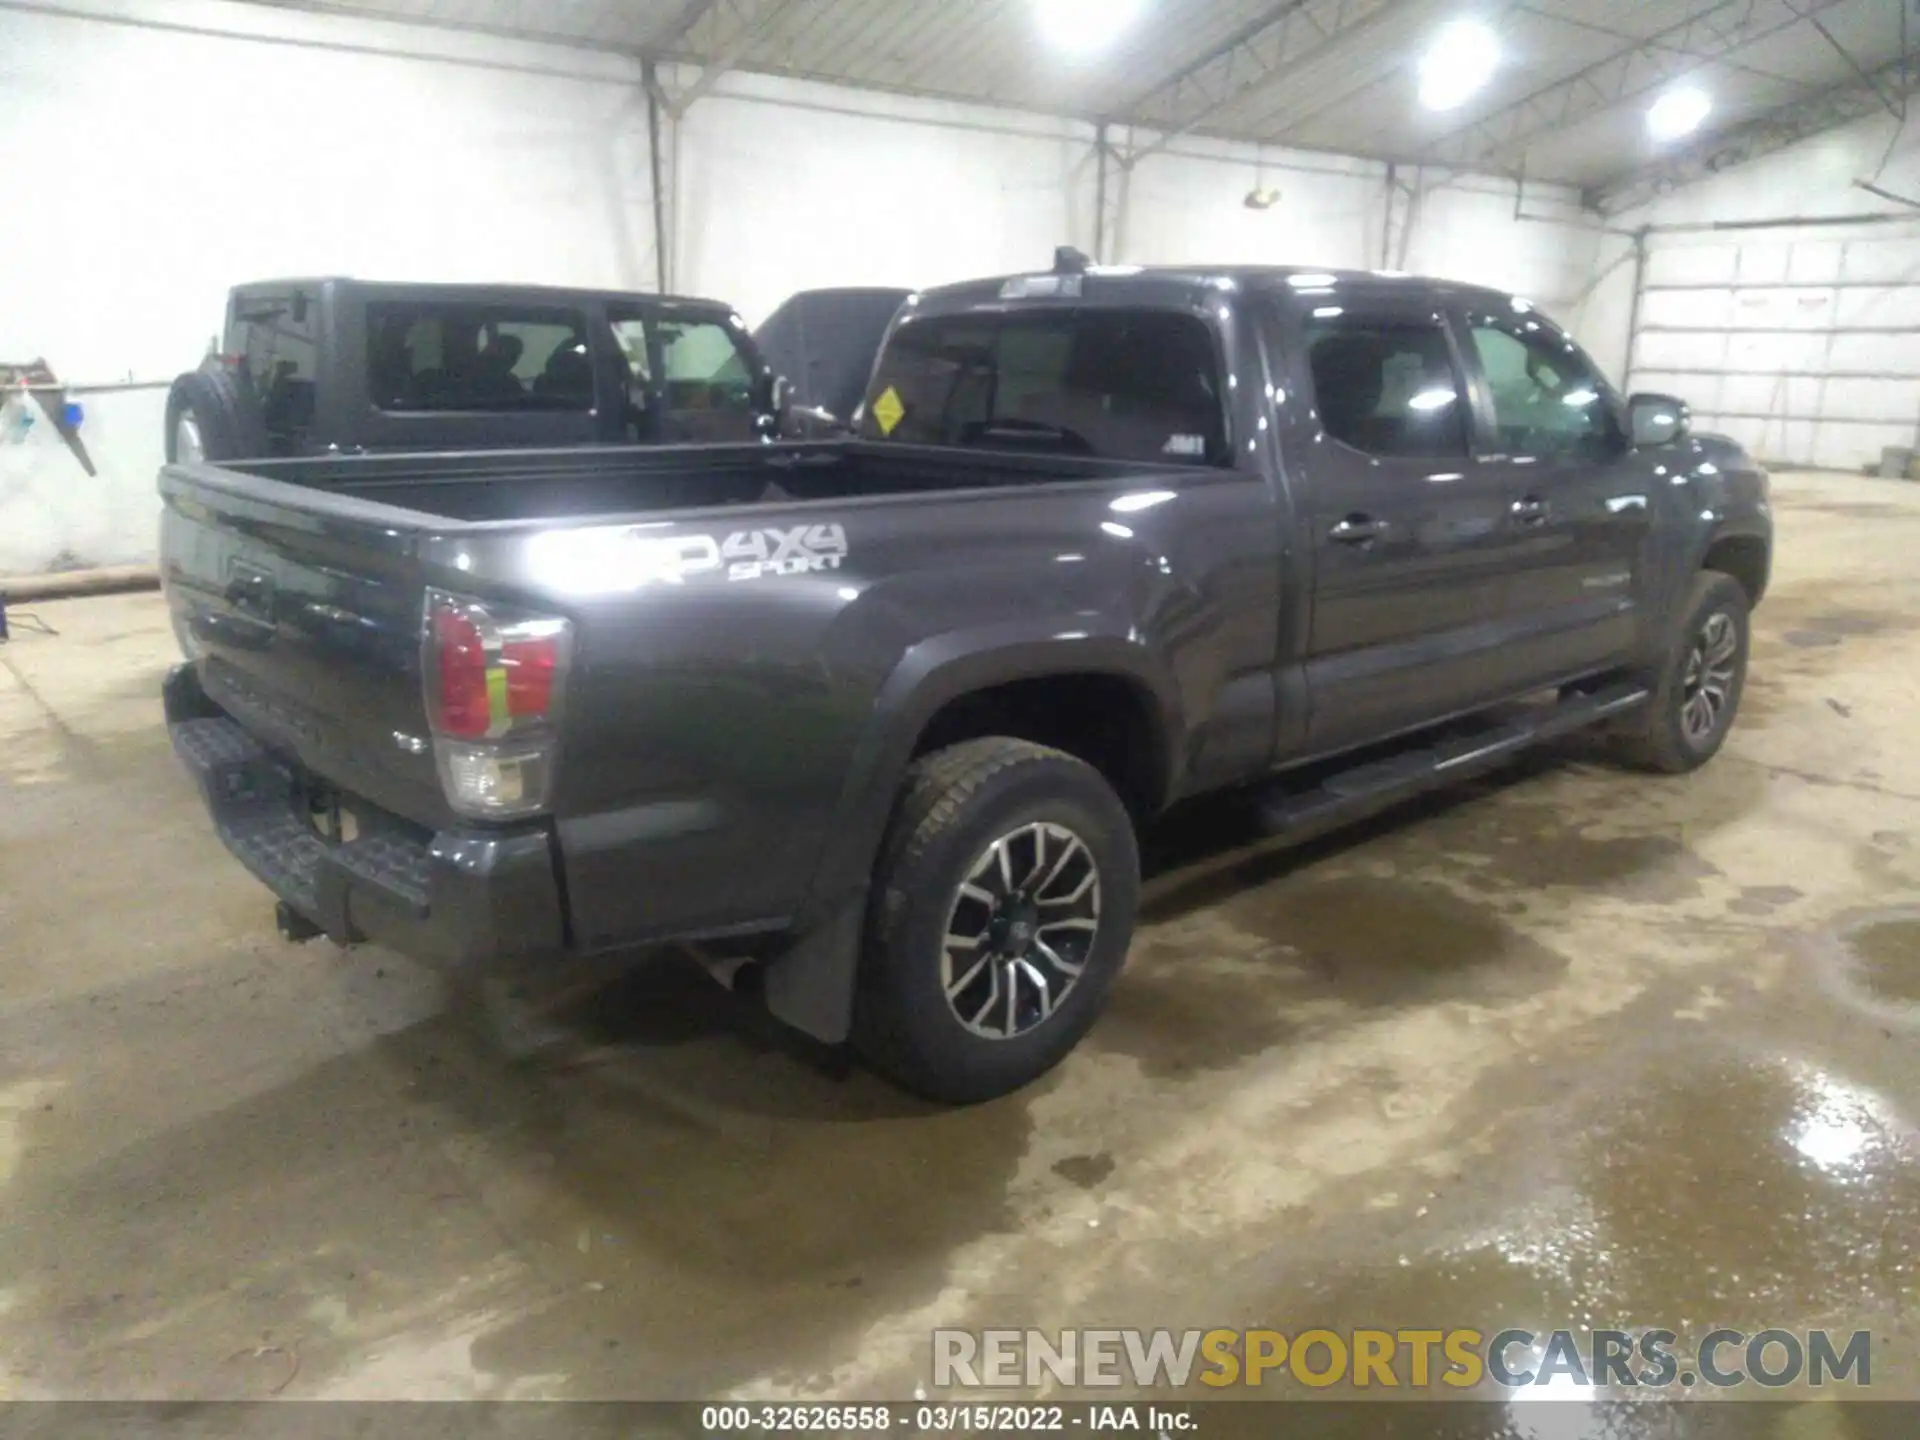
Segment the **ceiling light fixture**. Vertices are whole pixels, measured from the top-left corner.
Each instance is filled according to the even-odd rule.
[[[1487,85],[1501,64],[1502,56],[1499,40],[1490,28],[1475,19],[1451,22],[1438,33],[1418,64],[1420,102],[1431,111],[1453,110]]]
[[[1043,38],[1054,48],[1071,56],[1088,57],[1106,49],[1139,19],[1146,7],[1146,0],[1033,0],[1036,20]]]
[[[1655,101],[1647,112],[1648,131],[1657,142],[1672,142],[1683,138],[1698,130],[1712,111],[1712,101],[1705,91],[1693,86],[1684,86],[1666,92]]]

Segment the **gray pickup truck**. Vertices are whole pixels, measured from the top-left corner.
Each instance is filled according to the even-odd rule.
[[[1625,756],[1665,773],[1698,767],[1720,749],[1740,703],[1752,609],[1768,586],[1772,533],[1766,474],[1728,441],[1692,436],[1679,400],[1617,396],[1572,341],[1523,299],[1437,281],[1282,269],[1104,270],[1065,254],[1051,271],[927,291],[891,325],[851,439],[812,443],[292,459],[163,470],[162,575],[187,662],[164,687],[171,734],[229,848],[278,896],[288,933],[381,943],[468,973],[676,940],[748,956],[770,1011],[926,1096],[961,1103],[1008,1092],[1054,1067],[1089,1029],[1121,972],[1135,922],[1141,828],[1179,800],[1252,785],[1271,832],[1303,836],[1498,764],[1523,748],[1582,727],[1608,726]]]

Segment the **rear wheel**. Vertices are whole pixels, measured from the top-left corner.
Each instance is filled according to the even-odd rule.
[[[1706,571],[1697,576],[1687,600],[1677,638],[1663,664],[1652,703],[1632,722],[1633,728],[1619,736],[1624,758],[1639,767],[1666,774],[1686,773],[1708,763],[1723,746],[1736,719],[1746,676],[1750,644],[1750,610],[1746,592],[1736,579],[1719,572]]]
[[[995,738],[964,743],[921,760],[910,773],[877,874],[856,1008],[854,1043],[865,1059],[906,1088],[936,1101],[969,1104],[1021,1088],[1057,1065],[1095,1022],[1127,956],[1138,898],[1139,862],[1131,818],[1101,774],[1073,757],[1018,740]]]

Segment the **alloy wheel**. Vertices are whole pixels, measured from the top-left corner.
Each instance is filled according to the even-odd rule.
[[[1710,741],[1720,730],[1732,700],[1737,677],[1739,633],[1733,618],[1724,612],[1715,612],[1698,631],[1683,675],[1682,724],[1687,740],[1698,747]]]
[[[1016,1039],[1048,1021],[1081,979],[1100,931],[1101,874],[1089,848],[1079,836],[1057,823],[1037,822],[999,838],[978,857],[954,896],[942,946],[941,985],[955,1019],[972,1034],[995,1041]]]

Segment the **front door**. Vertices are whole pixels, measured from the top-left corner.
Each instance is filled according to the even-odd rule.
[[[1497,308],[1470,308],[1460,312],[1475,397],[1476,467],[1504,486],[1517,535],[1500,600],[1507,640],[1499,649],[1505,686],[1514,693],[1627,664],[1636,651],[1653,501],[1650,466],[1631,450],[1620,403],[1590,361],[1570,339],[1523,302],[1512,302]]]
[[[759,438],[765,430],[764,383],[748,350],[746,333],[705,311],[685,310],[671,300],[645,306],[615,307],[609,310],[610,326],[630,372],[625,426],[638,443],[683,444],[747,443]]]
[[[1418,299],[1302,297],[1295,320],[1295,385],[1311,386],[1311,416],[1287,435],[1288,470],[1306,481],[1314,582],[1307,669],[1310,704],[1307,748],[1317,755],[1368,743],[1474,707],[1493,697],[1489,656],[1500,586],[1513,541],[1505,480],[1472,464],[1469,454],[1469,400],[1460,359],[1442,312]]]

